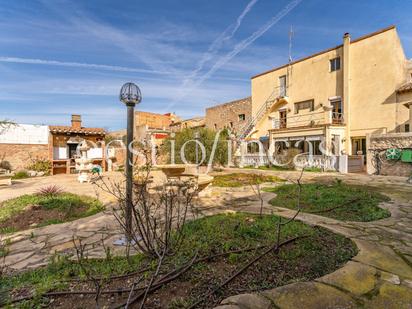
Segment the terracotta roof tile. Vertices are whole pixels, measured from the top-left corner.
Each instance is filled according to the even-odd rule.
[[[69,126],[49,126],[49,128],[50,132],[55,133],[73,133],[86,134],[105,135],[106,131],[102,128],[88,128],[84,127],[80,128],[80,129]]]

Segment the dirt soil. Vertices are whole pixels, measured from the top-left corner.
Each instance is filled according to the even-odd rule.
[[[70,214],[64,211],[57,209],[46,209],[39,205],[30,205],[23,211],[9,218],[4,221],[0,222],[0,229],[7,228],[18,231],[38,226],[51,221],[56,223],[60,221],[62,222],[67,221],[68,217],[75,217],[87,211],[87,206],[81,207],[74,207],[70,210]]]
[[[253,265],[221,290],[206,297],[204,302],[194,308],[212,308],[228,296],[273,288],[297,281],[309,281],[343,266],[338,263],[321,263],[313,261],[313,257],[309,257],[297,250],[293,255],[292,262],[289,255],[276,254],[272,252]],[[144,307],[156,309],[165,308],[188,308],[197,300],[205,296],[262,251],[246,253],[238,260],[239,256],[221,257],[209,262],[200,263],[192,266],[190,270],[177,279],[150,294]],[[44,304],[49,308],[92,308],[96,306],[93,294],[55,296]],[[126,301],[129,293],[121,293],[113,292],[101,296],[99,301],[100,307],[113,308]],[[113,280],[106,283],[102,290],[116,290],[130,287],[137,278],[133,277]],[[333,256],[336,243],[327,232],[322,238],[323,251],[326,255]],[[93,283],[75,282],[67,289],[73,291],[95,291]],[[285,251],[296,251],[293,243],[283,247]],[[352,245],[349,240],[344,246],[348,250],[352,250]],[[139,308],[140,304],[136,303],[129,308]]]

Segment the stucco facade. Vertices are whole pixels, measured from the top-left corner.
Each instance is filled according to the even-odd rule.
[[[252,77],[251,83],[252,91],[252,109],[253,127],[248,135],[249,138],[269,138],[271,146],[276,141],[304,138],[310,140],[324,139],[327,147],[331,147],[333,140],[339,154],[366,154],[366,135],[407,131],[410,121],[409,110],[404,101],[400,101],[397,89],[408,80],[408,63],[395,27],[390,27],[351,41],[350,34],[345,34],[340,45]]]

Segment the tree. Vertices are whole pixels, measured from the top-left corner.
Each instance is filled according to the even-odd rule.
[[[183,163],[180,152],[184,144],[188,142],[184,148],[185,157],[187,162],[196,163],[196,143],[190,140],[195,140],[195,132],[199,132],[199,142],[203,144],[205,149],[205,159],[202,163],[202,165],[206,165],[209,161],[213,148],[217,132],[207,128],[199,128],[195,129],[188,128],[176,133],[174,137],[167,138],[160,149],[161,155],[165,155],[169,164],[171,161],[171,154],[172,140],[174,140],[175,148],[174,146],[175,159],[175,163]],[[213,164],[225,165],[228,160],[228,141],[229,133],[226,129],[220,133],[213,158]],[[200,145],[197,147],[198,163],[202,160],[202,151]]]
[[[0,121],[0,134],[2,134],[6,132],[11,126],[15,126],[16,124],[13,122],[9,120],[5,119],[1,120]]]

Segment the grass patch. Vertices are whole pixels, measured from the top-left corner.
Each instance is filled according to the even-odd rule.
[[[25,179],[30,177],[27,172],[28,171],[19,171],[15,173],[12,177],[13,180]]]
[[[359,221],[364,222],[382,219],[390,216],[390,212],[378,206],[380,202],[387,201],[390,199],[370,188],[363,186],[357,186],[349,185],[339,182],[331,184],[306,184],[302,185],[301,203],[303,212],[307,212],[333,218],[344,221]],[[298,193],[298,185],[285,185],[265,190],[278,194],[269,202],[274,206],[296,209]]]
[[[257,170],[255,169],[262,170],[281,171],[289,171],[294,170],[294,169],[287,166],[277,166],[274,165],[270,166],[261,166],[257,167],[253,166],[245,166],[244,169],[252,169]]]
[[[53,195],[45,195],[35,194],[25,195],[5,201],[0,204],[0,231],[4,233],[18,231],[30,227],[31,224],[37,224],[37,226],[42,226],[70,221],[95,214],[105,209],[100,201],[91,197],[78,195],[70,193],[60,193]]]
[[[284,182],[285,180],[276,176],[248,173],[230,173],[232,174],[227,174],[214,176],[213,185],[219,187],[238,187],[258,184],[268,182]]]
[[[312,227],[295,220],[283,228],[281,241],[298,236],[309,236],[283,248],[277,256],[273,253],[269,254],[231,283],[214,299],[208,300],[204,305],[208,308],[213,307],[224,298],[239,293],[239,289],[246,292],[272,288],[293,282],[311,280],[331,272],[340,267],[356,254],[356,248],[350,240],[322,228]],[[259,216],[243,213],[223,214],[207,217],[189,222],[185,227],[184,232],[187,236],[182,244],[181,250],[174,255],[167,257],[165,264],[171,267],[177,267],[191,259],[197,249],[200,257],[212,255],[233,250],[264,245],[272,245],[276,239],[276,225],[279,217],[272,215]],[[231,255],[194,265],[191,270],[178,279],[168,284],[148,298],[147,308],[183,308],[177,304],[193,304],[198,296],[205,295],[210,287],[220,283],[232,273],[244,265],[260,252],[251,251]],[[57,291],[70,289],[75,290],[93,289],[93,284],[84,282],[76,283],[64,282],[64,280],[85,276],[76,262],[71,262],[64,258],[54,258],[52,263],[44,268],[0,279],[0,286],[12,290],[14,295],[26,295],[31,292],[40,293],[51,290]],[[124,257],[99,260],[91,260],[87,262],[99,276],[119,275],[135,271],[148,262],[142,255],[135,255],[129,264]],[[79,307],[88,308],[94,307],[93,295],[80,298],[75,295],[57,299],[53,304],[62,306],[76,303]],[[102,296],[100,305],[113,307],[113,296],[118,304],[127,298],[127,293]],[[104,289],[115,289],[129,286],[132,278],[113,281],[104,286]],[[21,305],[30,308],[38,306],[43,301],[39,298]],[[147,272],[147,279],[157,266],[152,262],[153,268]]]

